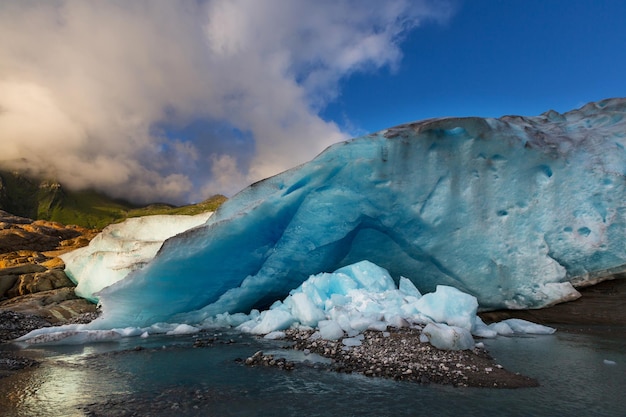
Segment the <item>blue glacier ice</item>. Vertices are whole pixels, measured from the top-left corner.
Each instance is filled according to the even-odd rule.
[[[332,271],[365,259],[385,268],[396,281],[401,276],[409,278],[422,293],[434,291],[438,284],[454,287],[477,298],[480,308],[538,308],[579,297],[574,287],[591,283],[626,265],[624,190],[626,166],[626,99],[609,99],[563,114],[551,111],[536,117],[468,118],[435,119],[403,125],[332,146],[310,162],[250,186],[228,201],[202,226],[167,239],[152,262],[98,293],[104,314],[95,326],[141,326],[161,321],[197,322],[223,312],[236,313],[273,304],[314,274]]]
[[[285,299],[311,276],[332,272],[364,260],[383,267],[404,296],[422,300],[421,294],[435,293],[448,286],[476,298],[477,309],[514,308],[539,308],[580,297],[575,287],[591,284],[626,268],[624,185],[626,166],[626,99],[608,99],[562,114],[551,111],[535,117],[506,116],[498,119],[468,118],[441,118],[407,124],[331,146],[312,161],[248,187],[225,203],[206,223],[167,239],[150,263],[96,293],[102,306],[103,316],[88,325],[87,329],[140,328],[160,329],[161,322],[195,324],[228,312],[232,321]],[[370,292],[382,294],[390,290],[390,280],[368,282],[367,276],[353,276],[350,280],[328,283],[335,302],[341,302],[342,291],[350,286],[375,285]],[[297,296],[294,303],[307,312],[303,324],[317,322],[331,334],[337,335],[339,328],[312,306],[315,300]],[[501,323],[495,330],[474,318],[473,334],[491,335],[514,330],[515,324]],[[286,326],[293,318],[280,309],[272,309],[264,330]],[[468,329],[462,320],[442,325]]]
[[[67,344],[117,340],[123,337],[136,336],[148,337],[152,334],[180,335],[197,333],[202,329],[233,327],[242,332],[261,335],[269,339],[285,338],[284,330],[290,328],[318,329],[309,337],[313,339],[339,340],[347,348],[360,345],[363,338],[362,332],[369,330],[384,331],[394,327],[410,327],[421,330],[421,338],[439,349],[454,350],[474,349],[475,345],[473,336],[492,338],[498,335],[529,334],[551,334],[555,329],[522,320],[511,319],[486,326],[476,314],[478,305],[476,298],[455,288],[439,285],[435,292],[421,295],[409,280],[405,280],[399,289],[386,270],[368,261],[360,262],[343,267],[332,273],[322,273],[311,276],[282,300],[275,301],[269,309],[263,311],[253,310],[248,314],[240,313],[221,313],[193,325],[186,323],[157,323],[145,328],[128,327],[105,330],[94,330],[92,325],[72,325],[56,328],[39,329],[18,340],[28,345]]]

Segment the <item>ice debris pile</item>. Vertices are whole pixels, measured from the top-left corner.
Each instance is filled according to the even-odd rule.
[[[333,273],[321,273],[310,277],[283,300],[277,301],[268,309],[262,312],[255,310],[249,313],[222,313],[193,325],[186,323],[157,323],[144,328],[130,327],[106,330],[94,330],[91,325],[73,325],[36,330],[18,340],[30,345],[45,344],[76,344],[90,342],[118,340],[123,337],[136,336],[148,337],[152,334],[166,333],[170,335],[193,334],[205,329],[234,327],[243,332],[260,335],[273,339],[286,337],[283,331],[290,328],[309,329],[318,329],[310,338],[330,340],[342,340],[342,344],[347,347],[360,346],[364,330],[388,331],[393,327],[410,327],[421,329],[421,342],[429,342],[436,348],[448,350],[474,349],[475,344],[473,336],[492,338],[498,335],[529,334],[550,334],[554,332],[552,328],[517,319],[511,319],[487,325],[476,315],[478,303],[475,297],[448,286],[438,286],[435,292],[422,295],[409,279],[401,277],[398,287],[386,270],[368,261],[362,261],[355,264],[343,267]]]
[[[109,225],[91,241],[88,246],[67,253],[60,256],[66,265],[65,271],[68,276],[77,286],[75,290],[76,294],[94,302],[98,302],[97,292],[106,287],[124,278],[130,272],[143,266],[155,256],[164,241],[168,238],[187,230],[205,223],[213,213],[207,212],[191,216],[187,215],[158,215],[130,218],[120,223]]]
[[[386,331],[390,327],[418,326],[422,331],[422,342],[427,341],[439,349],[452,350],[473,349],[475,344],[472,335],[484,338],[492,338],[498,335],[529,334],[550,334],[554,332],[552,328],[517,319],[510,319],[487,325],[477,315],[478,302],[475,297],[448,286],[438,286],[435,292],[422,295],[409,279],[401,277],[398,287],[386,270],[367,261],[361,262],[341,268],[333,273],[314,274],[282,301],[275,302],[269,309],[262,312],[255,310],[249,314],[219,314],[213,319],[206,320],[205,324],[237,326],[243,332],[262,335],[271,339],[284,337],[283,330],[293,327],[300,327],[318,329],[311,337],[332,340],[342,339],[343,344],[349,346],[360,346],[360,334],[366,330]]]
[[[536,117],[505,117],[498,119],[466,118],[435,119],[396,127],[332,146],[310,162],[250,186],[223,204],[205,225],[166,240],[154,260],[98,293],[104,312],[96,327],[144,326],[163,321],[197,322],[220,313],[248,312],[283,298],[311,275],[331,271],[366,259],[388,270],[393,278],[408,277],[421,292],[433,292],[439,284],[451,286],[476,297],[481,308],[538,308],[579,297],[574,287],[596,281],[626,266],[626,212],[624,208],[626,160],[626,99],[609,99],[563,114],[551,111]]]

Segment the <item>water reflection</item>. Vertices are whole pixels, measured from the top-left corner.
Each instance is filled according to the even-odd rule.
[[[118,343],[44,349],[23,352],[37,357],[44,363],[38,368],[24,371],[0,381],[0,409],[6,416],[29,416],[138,415],[168,416],[245,415],[269,416],[314,415],[510,415],[560,415],[567,414],[609,416],[626,415],[626,409],[621,400],[626,388],[626,333],[602,332],[593,335],[559,332],[552,336],[495,339],[484,341],[493,356],[507,368],[539,379],[542,387],[519,390],[463,389],[439,386],[428,386],[342,374],[302,366],[291,372],[262,368],[248,368],[234,360],[252,355],[257,350],[280,350],[280,343],[238,336],[234,344],[218,344],[205,348],[193,348],[193,337],[126,339]],[[604,359],[614,361],[616,365],[605,365]]]
[[[30,352],[44,363],[38,368],[29,369],[0,381],[0,385],[7,394],[0,404],[1,409],[6,410],[7,415],[26,416],[81,416],[85,414],[78,409],[81,405],[89,402],[100,401],[105,397],[113,393],[129,393],[129,374],[124,375],[117,371],[105,366],[96,366],[85,362],[96,349],[88,346],[71,349],[78,351],[73,353],[67,349],[64,351]]]

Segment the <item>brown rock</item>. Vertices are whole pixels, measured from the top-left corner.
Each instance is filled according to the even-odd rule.
[[[15,284],[18,278],[18,275],[0,275],[0,299],[4,298],[7,291],[11,289]]]
[[[16,251],[5,253],[0,254],[0,269],[6,268],[23,264],[32,263],[40,263],[44,262],[49,259],[46,255],[36,251],[24,250],[19,250],[21,251]]]
[[[51,323],[56,324],[64,323],[73,318],[86,313],[96,313],[96,306],[88,301],[75,295],[74,288],[67,287],[58,289],[31,294],[6,300],[0,302],[0,311],[12,311],[28,315],[35,315],[41,317]]]
[[[39,220],[35,221],[15,216],[0,210],[0,253],[28,250],[40,252],[52,251],[63,248],[76,248],[86,245],[89,241],[98,232],[76,226],[65,226],[59,223]]]
[[[40,251],[44,251],[51,250],[57,247],[60,241],[57,237],[46,235],[21,229],[10,229],[8,230],[0,230],[0,252],[6,252],[26,249]]]
[[[23,265],[18,265],[6,268],[0,270],[0,275],[18,275],[35,273],[42,272],[46,271],[48,269],[43,266],[35,264],[21,264]]]
[[[73,287],[74,285],[71,280],[67,277],[64,271],[58,269],[46,270],[44,268],[44,272],[40,272],[20,275],[11,289],[6,292],[6,295],[10,298],[45,291],[66,287]]]
[[[19,296],[19,290],[15,290],[24,276],[29,276],[47,271],[47,268],[34,264],[22,264],[0,269],[0,299],[7,297],[14,297],[17,291]]]
[[[48,257],[46,261],[40,263],[40,265],[45,267],[49,269],[59,269],[63,270],[65,268],[65,264],[63,260],[62,259],[58,257],[53,257],[55,258],[49,258]]]
[[[0,229],[5,227],[9,227],[16,224],[28,224],[32,223],[32,220],[27,218],[22,217],[13,215],[5,211],[0,210]]]
[[[22,227],[26,230],[31,230],[38,233],[57,237],[61,241],[75,238],[81,235],[81,228],[72,226],[65,226],[59,223],[39,220],[37,220],[29,225],[25,225]]]
[[[98,232],[75,226],[65,226],[56,222],[36,221],[12,215],[0,210],[0,313],[10,311],[21,313],[29,317],[36,316],[49,323],[61,324],[88,313],[92,314],[96,312],[95,305],[75,295],[73,285],[64,272],[64,262],[56,256],[86,245]]]
[[[60,242],[60,246],[64,248],[74,248],[72,249],[83,247],[88,245],[92,237],[87,237],[82,235],[71,239],[67,239]]]

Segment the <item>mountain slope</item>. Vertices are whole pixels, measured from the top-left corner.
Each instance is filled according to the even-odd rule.
[[[65,224],[73,224],[89,228],[102,228],[107,225],[131,217],[158,214],[195,214],[205,211],[214,211],[226,198],[222,196],[214,196],[201,203],[193,205],[178,207],[166,204],[157,204],[141,207],[122,200],[113,199],[103,194],[93,190],[72,191],[66,189],[57,181],[49,179],[36,178],[17,171],[0,169],[0,209],[19,216],[33,219],[53,221]]]

